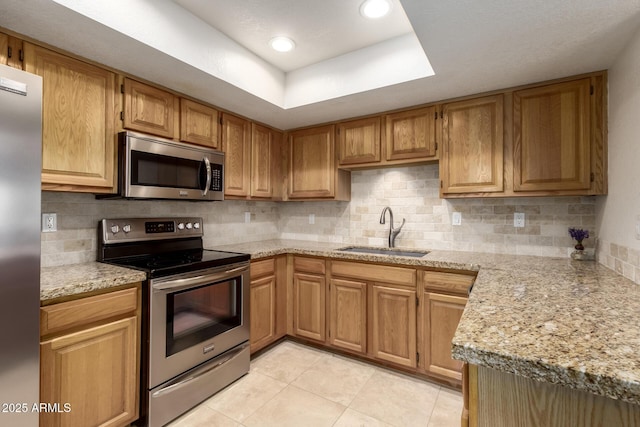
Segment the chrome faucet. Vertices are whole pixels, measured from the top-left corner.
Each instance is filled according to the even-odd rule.
[[[397,228],[393,228],[393,213],[390,207],[386,206],[382,211],[380,219],[380,224],[385,224],[385,215],[388,210],[390,218],[389,224],[390,226],[389,231],[389,235],[388,240],[389,248],[393,248],[395,245],[395,240],[397,236],[400,232],[402,228],[405,223],[405,219],[403,217],[402,224]]]

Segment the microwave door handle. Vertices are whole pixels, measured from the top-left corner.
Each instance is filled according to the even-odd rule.
[[[205,187],[202,193],[202,196],[206,196],[209,190],[211,184],[212,178],[212,174],[211,165],[209,159],[206,157],[204,157],[203,160],[206,170],[206,182]]]

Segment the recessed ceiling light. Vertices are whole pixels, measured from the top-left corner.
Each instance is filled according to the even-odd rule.
[[[293,40],[287,37],[281,36],[272,38],[269,42],[270,46],[275,50],[279,52],[289,52],[295,48],[295,44]]]
[[[360,11],[361,15],[367,18],[376,19],[384,16],[388,14],[391,8],[391,4],[386,0],[366,0],[361,4]]]

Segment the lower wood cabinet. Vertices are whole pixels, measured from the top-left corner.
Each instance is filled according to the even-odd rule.
[[[331,279],[329,287],[330,300],[329,305],[329,345],[364,354],[367,350],[367,282],[338,279]]]
[[[139,286],[132,288],[43,307],[41,311],[40,369],[41,373],[40,402],[61,404],[62,412],[40,413],[40,426],[125,426],[138,418],[139,364]],[[69,412],[64,411],[64,404],[68,404]]]
[[[375,358],[408,367],[415,368],[417,364],[416,338],[416,290],[376,285],[372,285],[372,312],[370,317],[372,322],[372,354]]]
[[[286,334],[286,296],[285,292],[286,256],[281,256],[251,262],[250,305],[250,349],[252,353],[274,342]]]
[[[298,257],[293,258],[293,327],[294,335],[317,341],[324,342],[326,338],[326,294],[325,261],[321,259]]]

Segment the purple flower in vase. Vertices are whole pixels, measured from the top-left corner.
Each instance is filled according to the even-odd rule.
[[[577,245],[576,243],[575,248],[577,250],[584,250],[584,246],[582,245],[582,241],[587,238],[589,238],[589,232],[590,231],[572,227],[568,229],[569,233],[570,236],[577,241]]]

